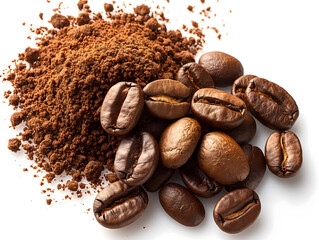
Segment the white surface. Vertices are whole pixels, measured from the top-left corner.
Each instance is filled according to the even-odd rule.
[[[319,166],[316,152],[318,148],[317,92],[318,86],[318,64],[319,44],[318,29],[319,17],[315,0],[269,0],[265,1],[247,0],[219,0],[205,0],[213,4],[213,12],[217,12],[217,18],[205,19],[205,23],[220,28],[224,38],[220,42],[213,32],[206,37],[207,45],[203,51],[217,50],[226,52],[240,59],[245,69],[245,73],[255,74],[275,82],[285,88],[294,98],[299,106],[300,116],[292,129],[298,136],[302,144],[304,161],[302,169],[293,179],[279,179],[267,170],[262,182],[256,190],[260,197],[262,205],[262,211],[256,222],[248,229],[238,235],[229,235],[219,230],[212,218],[212,212],[215,204],[224,192],[210,199],[201,199],[206,209],[206,218],[199,227],[190,228],[179,224],[169,217],[160,206],[157,193],[149,194],[150,201],[148,208],[140,219],[126,228],[115,230],[104,229],[94,219],[92,211],[86,212],[86,208],[91,208],[94,195],[77,200],[61,200],[66,193],[56,191],[53,197],[59,201],[48,206],[45,201],[48,197],[40,192],[48,186],[40,187],[40,177],[34,178],[34,173],[28,166],[32,163],[21,153],[15,154],[7,150],[7,141],[18,133],[9,127],[12,110],[7,103],[0,102],[0,144],[1,160],[0,171],[1,193],[0,202],[2,223],[0,229],[0,239],[105,239],[257,239],[300,239],[310,235],[313,240],[317,237],[317,224],[319,192],[318,177]],[[46,20],[52,13],[51,9],[58,5],[58,1],[52,0],[50,4],[43,0],[26,1],[22,0],[1,1],[2,12],[0,16],[1,31],[0,48],[0,65],[3,70],[16,56],[32,43],[25,38],[29,35],[28,27],[22,27],[22,22],[41,24],[38,15],[42,11]],[[179,20],[173,21],[179,28],[184,20],[187,24],[194,17],[186,11],[187,3],[195,6],[195,12],[203,8],[200,0],[188,1],[172,0],[169,6],[165,0],[158,0],[156,4],[164,4],[169,12],[168,17],[173,16]],[[252,143],[263,149],[267,138],[272,131],[258,124],[258,131]],[[93,10],[103,11],[103,1],[90,1]],[[2,98],[3,91],[9,86],[1,83],[0,93]],[[77,1],[65,1],[74,8]],[[28,167],[29,172],[22,172],[23,167]],[[172,180],[179,179],[177,175]],[[225,27],[220,26],[225,23]]]

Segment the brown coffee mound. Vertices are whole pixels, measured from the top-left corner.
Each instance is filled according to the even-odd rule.
[[[201,44],[193,38],[188,39],[182,36],[180,31],[167,31],[166,26],[150,16],[150,12],[144,5],[136,8],[136,14],[119,13],[114,15],[109,15],[110,21],[103,20],[101,14],[96,14],[92,20],[88,14],[80,14],[79,18],[65,17],[57,13],[52,17],[51,22],[56,29],[50,29],[38,36],[39,41],[35,49],[27,48],[25,52],[20,55],[15,67],[8,76],[6,80],[11,82],[14,89],[9,102],[20,113],[15,113],[11,120],[14,126],[24,122],[26,126],[20,135],[22,146],[30,158],[40,167],[48,172],[47,177],[48,182],[64,172],[68,175],[73,176],[73,181],[80,181],[83,175],[90,181],[94,183],[99,181],[102,170],[106,167],[112,171],[114,157],[120,138],[107,134],[100,125],[100,107],[109,87],[120,81],[132,81],[144,86],[151,81],[162,78],[170,78],[174,79],[179,68],[182,64],[194,60],[194,55]],[[9,141],[9,148],[13,151],[18,151],[20,146],[20,140],[15,139]],[[71,188],[75,189],[77,184],[73,182]]]

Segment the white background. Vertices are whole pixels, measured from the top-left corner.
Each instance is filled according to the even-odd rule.
[[[318,181],[319,163],[317,154],[318,148],[318,103],[318,66],[319,42],[318,31],[319,15],[315,0],[269,0],[265,1],[247,0],[210,0],[206,0],[206,6],[212,5],[212,12],[217,14],[216,18],[206,19],[204,24],[217,27],[222,32],[222,39],[218,40],[215,33],[211,30],[206,37],[207,44],[203,51],[221,50],[236,57],[242,62],[246,74],[254,74],[275,82],[285,88],[294,98],[299,106],[300,116],[292,129],[298,136],[302,144],[304,161],[301,171],[292,179],[279,179],[267,170],[262,182],[256,190],[260,197],[262,205],[262,211],[256,222],[248,229],[237,235],[224,234],[215,224],[212,215],[214,205],[224,192],[210,199],[201,199],[206,209],[206,218],[199,226],[191,228],[179,224],[169,217],[160,206],[157,193],[149,194],[150,201],[145,213],[139,220],[125,228],[116,230],[104,229],[94,219],[92,211],[86,211],[92,204],[95,194],[87,195],[83,199],[61,200],[68,192],[56,192],[52,197],[59,201],[54,201],[50,207],[46,203],[47,196],[40,192],[48,186],[40,186],[41,173],[34,172],[29,166],[31,162],[24,157],[23,153],[14,154],[7,150],[7,141],[19,132],[9,127],[12,110],[2,96],[3,91],[9,89],[9,85],[1,83],[0,88],[1,99],[0,104],[0,181],[1,185],[0,206],[0,214],[2,221],[0,229],[0,239],[115,239],[255,239],[302,239],[309,235],[313,239],[319,238],[317,232],[319,191]],[[50,4],[43,0],[11,0],[1,2],[0,24],[1,28],[0,49],[0,69],[5,69],[16,56],[34,42],[26,39],[29,34],[28,27],[21,26],[23,22],[36,26],[43,25],[38,16],[41,11],[47,21],[52,14],[52,9],[58,5],[59,1],[52,0]],[[187,4],[195,5],[195,13],[204,8],[199,0],[187,1],[171,0],[169,5],[165,0],[159,0],[155,3],[165,6],[166,14],[175,23],[168,26],[172,28],[180,28],[183,23],[189,24],[191,19],[196,19],[197,14],[191,14],[186,10]],[[267,138],[272,131],[258,124],[258,131],[252,142],[263,150]],[[94,11],[103,11],[103,1],[89,1]],[[76,0],[68,1],[63,7],[72,6],[64,11],[68,13],[76,9]],[[179,181],[179,176],[175,175],[172,181]],[[23,167],[28,167],[29,172],[23,172]],[[34,179],[34,173],[40,176]],[[144,1],[130,1],[137,3]]]

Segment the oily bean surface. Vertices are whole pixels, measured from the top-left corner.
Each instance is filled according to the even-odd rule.
[[[134,221],[141,216],[147,206],[148,202],[148,195],[142,187],[130,187],[120,181],[117,181],[106,186],[96,197],[94,201],[93,208],[94,214],[97,221],[104,227],[114,229],[123,227],[128,225]]]
[[[245,153],[246,157],[247,157],[250,168],[250,170],[249,174],[245,180],[234,184],[225,186],[226,190],[229,191],[240,188],[250,188],[254,190],[258,186],[262,179],[265,173],[266,169],[265,157],[261,149],[255,146],[253,146],[249,144],[245,144],[242,148]]]
[[[265,155],[266,163],[270,171],[279,177],[286,178],[294,176],[298,172],[301,167],[302,163],[302,148],[299,140],[297,136],[291,131],[276,131],[270,135],[266,143],[265,150]]]
[[[165,129],[161,137],[159,142],[160,158],[161,163],[166,167],[175,169],[180,167],[187,162],[187,161],[192,155],[201,136],[201,127],[198,121],[188,117],[184,117],[174,122]]]
[[[296,103],[289,93],[284,89],[278,85],[265,79],[259,78],[253,78],[250,82],[246,90],[246,94],[247,104],[249,111],[261,122],[268,127],[273,129],[280,130],[286,130],[291,128],[297,119],[299,115],[299,111],[298,107]]]
[[[123,138],[117,150],[114,162],[114,169],[116,174],[118,178],[126,184],[130,186],[136,186],[140,185],[144,183],[151,177],[155,170],[157,166],[159,159],[159,151],[157,142],[153,136],[147,132],[141,132],[141,133],[129,135]]]
[[[154,192],[158,190],[169,181],[169,180],[173,175],[175,171],[175,169],[167,168],[162,165],[160,161],[154,173],[150,179],[146,182],[143,185],[143,186],[146,190],[150,192]]]
[[[145,97],[145,106],[148,111],[157,118],[171,120],[179,118],[184,116],[188,113],[190,106],[189,100],[190,94],[190,89],[183,84],[175,80],[165,79],[161,79],[152,82],[146,85],[143,90]]]
[[[207,52],[201,56],[199,60],[199,64],[203,66],[210,74],[215,83],[215,85],[220,87],[229,86],[238,78],[243,75],[244,70],[242,65],[240,61],[232,56],[228,54],[221,52]]]
[[[143,92],[139,85],[135,83],[129,82],[119,82],[110,88],[106,95],[101,108],[100,118],[101,124],[104,130],[110,134],[119,135],[125,135],[133,129],[137,123],[141,115],[144,105],[144,101]]]
[[[222,231],[233,234],[233,233],[237,233],[242,231],[251,225],[257,218],[261,210],[261,206],[259,198],[257,194],[254,190],[247,188],[240,188],[242,189],[237,189],[227,194],[220,199],[215,206],[213,214],[215,222]]]
[[[181,185],[174,183],[169,183],[162,188],[159,192],[159,197],[161,205],[168,215],[178,222],[186,226],[190,227],[199,225],[203,220],[205,216],[205,212],[204,208],[202,204],[194,195]]]
[[[249,141],[251,141],[255,135],[256,133],[256,122],[254,118],[249,114],[247,113],[244,120],[242,124],[235,128],[223,131],[225,132],[225,133],[235,139],[236,142],[240,145],[249,143]]]
[[[197,156],[197,161],[199,166],[206,175],[215,180],[221,184],[226,185],[233,184],[245,180],[248,175],[250,170],[247,158],[241,147],[237,144],[235,140],[226,134],[221,132],[212,132],[205,135],[202,139],[198,149]]]
[[[206,123],[212,127],[219,129],[229,129],[237,127],[244,122],[245,116],[247,111],[246,104],[240,99],[224,91],[216,89],[210,88],[204,88],[197,91],[193,96],[191,104],[191,107],[194,114],[200,121]]]
[[[214,88],[215,86],[214,82],[212,78],[208,72],[200,65],[196,63],[195,64],[194,62],[183,65],[178,72],[177,76],[177,80],[187,86],[191,91],[191,95],[192,95],[198,90],[202,88]]]
[[[246,101],[246,97],[245,92],[247,87],[248,87],[250,80],[258,76],[252,75],[244,75],[235,80],[232,86],[231,93],[232,94],[243,100],[245,103]]]
[[[180,168],[180,174],[183,181],[187,188],[192,192],[197,195],[201,197],[205,197],[206,198],[211,197],[217,194],[222,190],[223,186],[215,181],[215,180],[210,178],[199,168],[195,159],[191,158],[192,159],[189,159],[187,163]]]

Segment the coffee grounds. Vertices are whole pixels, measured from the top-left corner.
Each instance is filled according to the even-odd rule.
[[[63,172],[72,177],[72,181],[81,182],[83,174],[90,183],[99,183],[101,173],[105,167],[113,172],[113,163],[116,150],[121,138],[107,134],[100,125],[100,108],[107,91],[111,86],[120,81],[132,81],[144,86],[151,81],[162,78],[176,79],[176,74],[181,65],[194,60],[194,55],[201,46],[202,41],[183,37],[179,30],[166,31],[166,26],[151,15],[149,7],[143,5],[135,8],[135,14],[120,13],[112,14],[108,13],[109,21],[103,20],[101,14],[97,14],[91,20],[87,14],[77,18],[64,16],[56,13],[51,17],[51,23],[56,29],[41,28],[41,31],[35,31],[38,36],[37,48],[27,48],[25,52],[20,55],[15,68],[10,72],[5,80],[10,81],[14,88],[13,92],[9,99],[9,104],[19,111],[12,116],[12,125],[16,126],[22,121],[27,124],[20,135],[23,142],[22,146],[30,160],[34,161],[38,167],[48,172],[46,176],[47,181],[51,182]],[[14,152],[18,151],[21,145],[21,140],[17,138],[9,140],[8,148]],[[80,1],[83,5],[79,4],[79,9],[85,8],[86,1]],[[12,92],[7,92],[5,97],[9,97]],[[71,189],[75,189],[76,184],[72,183]],[[107,179],[113,179],[109,175]]]

